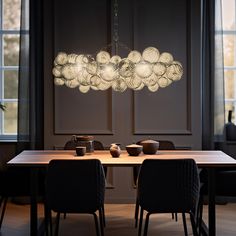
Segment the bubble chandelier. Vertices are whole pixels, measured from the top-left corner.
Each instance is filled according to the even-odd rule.
[[[59,52],[54,61],[53,76],[54,74],[54,84],[60,86],[64,85],[70,88],[79,88],[79,91],[86,94],[90,89],[95,90],[106,90],[110,88],[118,92],[123,92],[127,89],[140,90],[146,86],[150,92],[155,92],[160,88],[166,87],[173,82],[180,80],[183,74],[183,69],[181,63],[175,60],[171,54],[167,52],[160,53],[158,49],[154,47],[148,47],[141,53],[136,50],[130,50],[126,58],[121,58],[118,54],[118,47],[124,45],[119,42],[118,31],[118,7],[117,0],[114,1],[114,32],[113,41],[115,49],[115,55],[111,56],[108,51],[102,50],[94,56],[82,54],[67,54],[64,52]],[[113,44],[107,45],[112,46]]]

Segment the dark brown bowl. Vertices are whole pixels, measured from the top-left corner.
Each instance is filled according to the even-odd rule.
[[[137,156],[142,152],[143,148],[141,145],[132,144],[127,146],[126,145],[126,149],[130,156]]]
[[[159,142],[152,140],[144,140],[146,141],[142,141],[141,144],[143,147],[143,153],[146,154],[156,154],[157,151],[159,147]]]

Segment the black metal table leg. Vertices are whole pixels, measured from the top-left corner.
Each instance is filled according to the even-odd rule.
[[[209,236],[215,236],[216,234],[216,219],[215,202],[215,169],[213,168],[208,168],[208,196],[209,200],[208,204],[208,216]]]
[[[30,235],[33,236],[37,236],[38,234],[38,227],[37,220],[38,222],[37,211],[37,199],[38,187],[37,183],[38,177],[38,169],[36,168],[31,168],[31,172],[30,187],[31,194],[30,199]]]

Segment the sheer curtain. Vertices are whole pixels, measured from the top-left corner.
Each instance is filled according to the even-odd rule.
[[[44,96],[43,91],[43,14],[43,1],[37,0],[21,0],[21,21],[20,44],[20,57],[19,78],[18,101],[18,136],[17,151],[19,152],[25,149],[43,149],[43,120],[44,116],[43,111],[43,100]]]
[[[203,2],[203,15],[202,48],[202,118],[202,149],[214,149],[214,142],[223,139],[223,131],[225,122],[224,113],[225,115],[224,96],[224,79],[223,62],[224,64],[223,55],[223,45],[222,22],[221,0],[207,0]]]

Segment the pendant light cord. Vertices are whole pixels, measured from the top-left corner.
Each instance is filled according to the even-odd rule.
[[[119,38],[119,29],[118,14],[118,0],[114,0],[113,11],[113,38],[115,45],[115,54],[118,54],[118,50]]]

